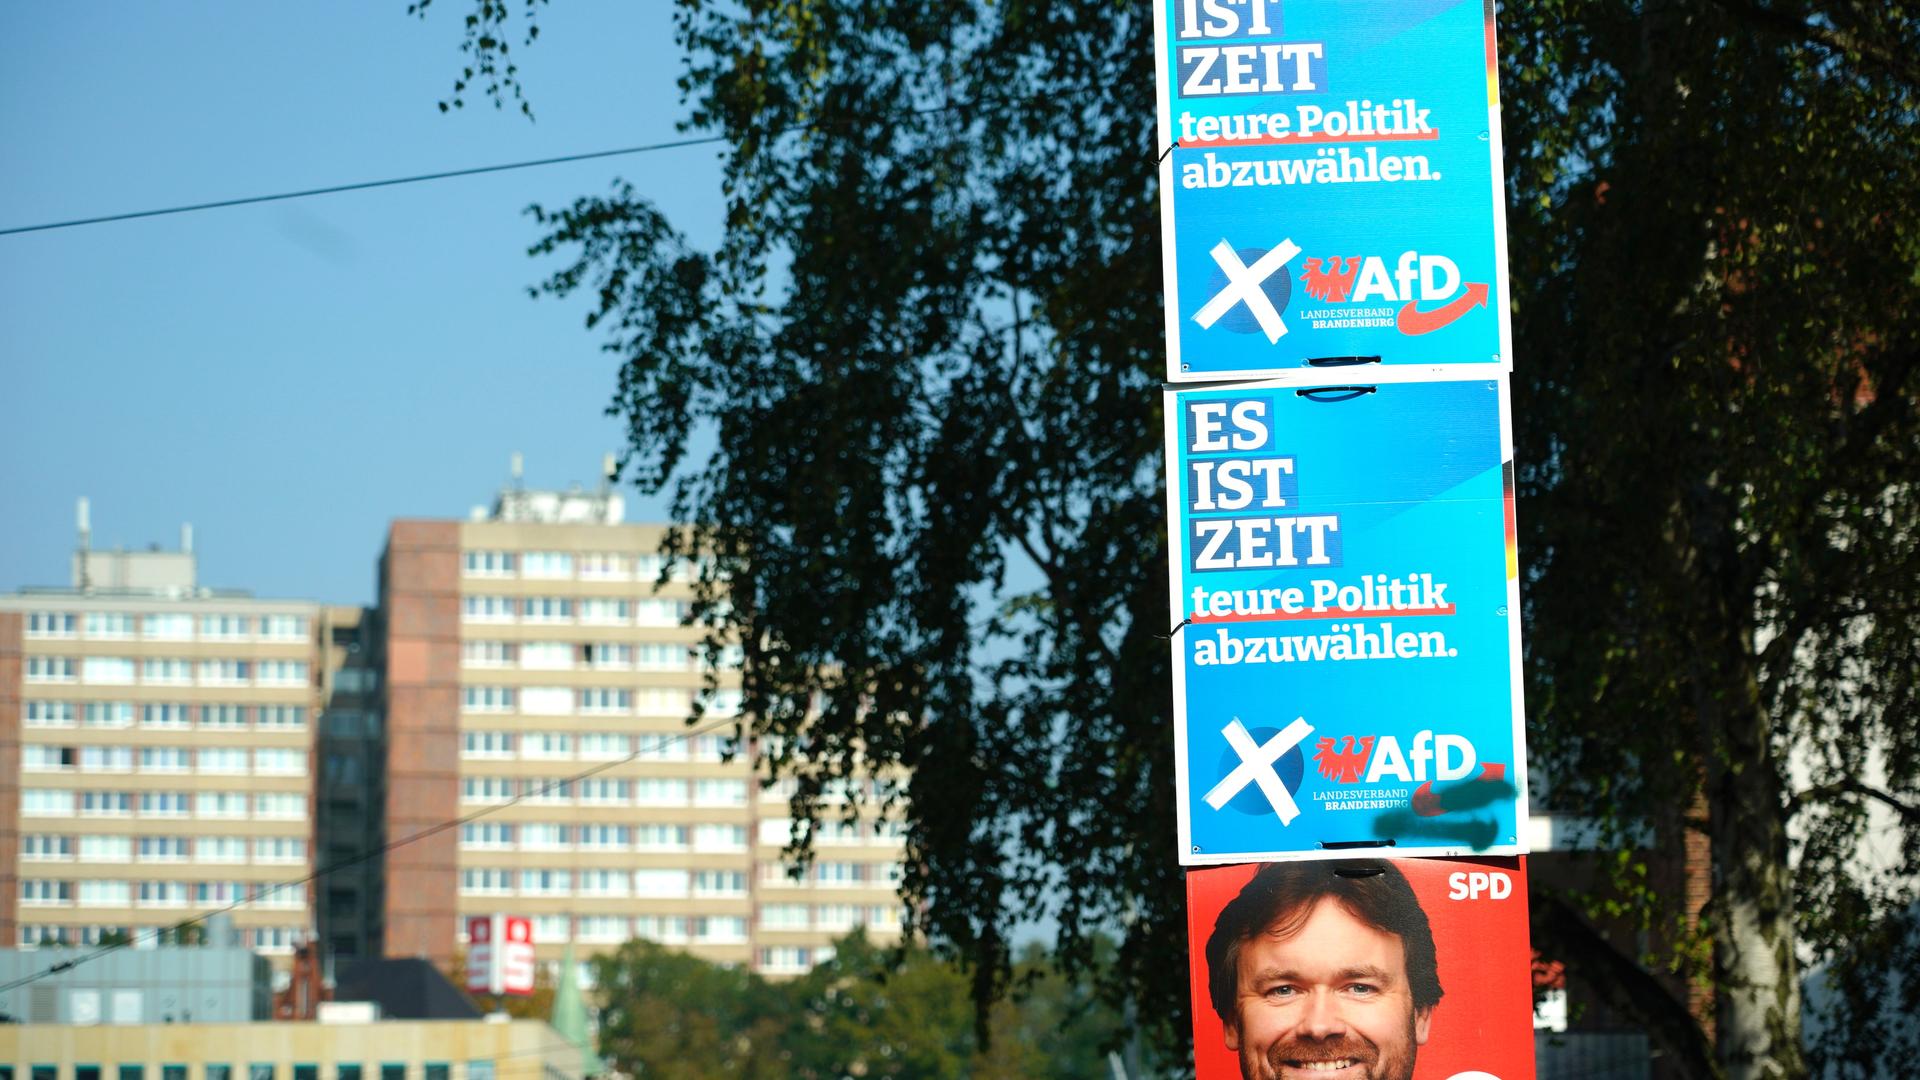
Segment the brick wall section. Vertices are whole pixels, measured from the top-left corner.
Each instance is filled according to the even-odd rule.
[[[457,817],[459,772],[459,524],[451,521],[395,521],[382,564],[381,591],[386,738],[385,839],[390,844]],[[384,903],[384,955],[391,957],[423,957],[444,969],[454,956],[458,876],[456,831],[446,830],[387,852]]]
[[[20,758],[20,737],[22,718],[23,657],[22,648],[24,616],[17,612],[0,612],[0,947],[12,948],[19,941],[17,924],[19,835],[18,831]]]
[[[1684,878],[1683,893],[1688,928],[1697,930],[1702,912],[1711,897],[1712,881],[1712,860],[1711,841],[1704,829],[1709,812],[1704,792],[1699,792],[1687,816],[1702,826],[1683,830],[1683,852],[1681,872]],[[1690,1013],[1701,1025],[1710,1040],[1714,1035],[1715,996],[1712,987],[1702,981],[1695,981],[1687,987],[1687,1000]]]

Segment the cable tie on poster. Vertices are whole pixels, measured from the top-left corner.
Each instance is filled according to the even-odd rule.
[[[1325,841],[1319,842],[1319,847],[1325,850],[1339,850],[1382,847],[1393,847],[1397,843],[1392,839],[1384,840]]]
[[[1382,362],[1382,357],[1377,355],[1350,355],[1313,358],[1308,358],[1305,362],[1308,366],[1325,367],[1354,366]]]
[[[1170,641],[1180,630],[1193,621],[1193,617],[1189,616],[1173,627],[1167,635],[1154,635],[1157,639]]]
[[[1385,872],[1385,868],[1380,866],[1336,866],[1333,871],[1336,875],[1349,878],[1362,878],[1380,875]]]
[[[1369,385],[1347,385],[1306,388],[1295,390],[1297,396],[1307,398],[1314,401],[1327,403],[1348,401],[1377,391],[1377,387]]]
[[[1179,139],[1176,138],[1164,151],[1162,151],[1156,159],[1156,166],[1163,162],[1173,149],[1179,147]]]

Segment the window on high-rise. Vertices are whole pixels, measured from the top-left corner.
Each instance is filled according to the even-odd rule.
[[[475,550],[463,552],[463,572],[465,576],[476,577],[502,577],[511,576],[515,571],[515,560],[512,552]]]
[[[306,797],[304,793],[296,792],[260,792],[255,794],[254,805],[254,817],[264,819],[299,819],[306,815]]]
[[[745,805],[747,798],[746,780],[738,779],[705,778],[694,781],[694,804],[702,806],[734,806]]]
[[[203,615],[200,622],[200,636],[205,639],[220,640],[244,640],[250,635],[253,620],[248,616],[228,613]]]
[[[304,615],[290,614],[272,614],[261,617],[259,621],[261,637],[268,640],[291,641],[303,641],[307,639],[309,631],[309,620]]]
[[[466,667],[492,668],[510,666],[517,662],[518,652],[515,643],[493,640],[467,640],[462,643],[462,664]]]
[[[307,722],[307,710],[305,706],[289,705],[263,705],[256,708],[256,726],[264,730],[292,730],[305,729]]]
[[[189,794],[185,792],[166,792],[146,791],[140,793],[139,811],[142,818],[187,817],[189,812]]]
[[[180,613],[164,613],[144,615],[142,622],[142,636],[151,640],[182,641],[191,640],[193,636],[193,620],[191,615]]]
[[[515,692],[513,688],[493,686],[468,686],[463,688],[463,707],[466,712],[511,712],[515,706]]]
[[[511,623],[518,613],[518,603],[513,597],[484,595],[467,595],[462,598],[462,615],[464,620],[474,622]]]
[[[27,638],[70,638],[76,635],[77,619],[76,614],[61,612],[32,612],[27,615],[25,631]]]
[[[24,724],[28,727],[53,728],[62,728],[74,726],[76,714],[75,703],[64,701],[31,700],[24,703]]]
[[[24,664],[24,677],[26,682],[73,682],[76,677],[77,666],[75,660],[70,657],[28,656]]]
[[[220,746],[200,748],[197,753],[197,771],[203,774],[218,775],[246,775],[249,767],[248,751],[244,747]]]
[[[556,641],[530,641],[521,643],[518,650],[520,667],[529,670],[568,670],[574,666],[575,648],[571,643]]]
[[[75,849],[73,836],[61,834],[27,834],[21,837],[21,856],[24,861],[65,861],[73,858]]]
[[[573,577],[573,557],[571,553],[551,551],[529,551],[522,553],[520,573],[523,578],[538,579],[569,579]]]
[[[635,804],[646,806],[683,806],[688,804],[688,781],[676,778],[635,778]]]
[[[582,624],[605,625],[627,625],[631,622],[629,601],[624,599],[602,598],[582,599],[579,604],[579,619]]]
[[[32,788],[21,788],[21,813],[26,816],[55,817],[71,817],[75,811],[75,793],[72,789]]]
[[[528,622],[572,622],[574,611],[574,603],[570,598],[546,596],[526,597],[522,602],[522,616]]]
[[[85,633],[88,638],[99,639],[128,639],[134,636],[135,619],[131,614],[114,612],[88,612],[85,617]]]
[[[690,874],[686,869],[642,869],[634,871],[634,896],[648,898],[672,898],[685,897],[689,894]]]

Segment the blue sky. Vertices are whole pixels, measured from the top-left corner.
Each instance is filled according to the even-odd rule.
[[[718,147],[703,147],[270,204],[0,238],[0,589],[66,582],[76,496],[90,496],[96,546],[176,544],[181,521],[194,523],[203,584],[334,602],[371,601],[375,560],[392,517],[460,517],[504,482],[510,452],[525,452],[529,485],[592,484],[601,455],[621,446],[618,422],[603,415],[617,365],[582,326],[583,302],[528,299],[525,289],[551,267],[524,254],[539,233],[522,208],[605,190],[617,175],[657,201],[697,245],[710,246],[720,232]],[[0,228],[675,139],[680,65],[666,0],[621,3],[572,0],[543,9],[539,43],[517,54],[537,121],[477,103],[444,116],[437,108],[459,68],[461,0],[438,0],[425,21],[406,16],[404,0],[349,4],[5,5],[0,20]],[[659,520],[664,507],[629,490],[628,520]]]

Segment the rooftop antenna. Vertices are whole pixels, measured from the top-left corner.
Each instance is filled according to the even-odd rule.
[[[513,451],[510,455],[510,479],[509,490],[503,495],[502,504],[507,511],[506,516],[509,520],[517,520],[524,516],[526,501],[524,490],[524,461],[521,451]]]
[[[79,587],[84,592],[91,589],[89,560],[87,555],[90,550],[90,506],[87,496],[78,497],[76,509],[76,521],[78,536]]]
[[[181,527],[180,538],[181,552],[184,554],[193,554],[193,526],[189,523],[183,523]]]

